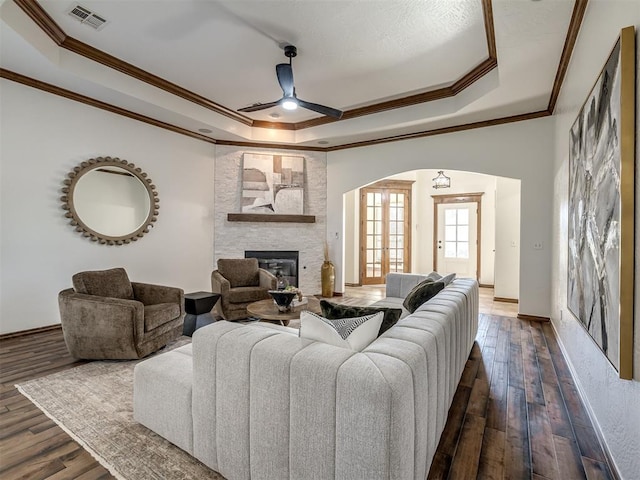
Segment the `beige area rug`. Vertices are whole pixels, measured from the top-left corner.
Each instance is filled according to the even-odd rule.
[[[138,361],[97,361],[26,382],[15,387],[90,453],[118,479],[133,480],[213,479],[220,480],[224,478],[166,440],[133,420],[133,369]],[[182,337],[158,353],[184,345],[192,340],[188,337]]]

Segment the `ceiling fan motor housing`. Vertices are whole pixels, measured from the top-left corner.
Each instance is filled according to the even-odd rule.
[[[297,55],[297,49],[295,46],[291,45],[288,45],[284,47],[284,52],[285,56],[289,58],[296,57]]]

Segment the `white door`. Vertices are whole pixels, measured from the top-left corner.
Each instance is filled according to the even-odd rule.
[[[437,271],[442,274],[455,273],[459,277],[477,278],[477,206],[476,202],[470,203],[444,203],[438,204],[437,217]]]

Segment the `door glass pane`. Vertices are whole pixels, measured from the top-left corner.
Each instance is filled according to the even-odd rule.
[[[455,225],[457,222],[456,214],[456,210],[454,209],[446,209],[446,207],[444,212],[445,216],[445,225]]]
[[[461,258],[468,259],[469,255],[469,243],[467,242],[458,242],[457,245],[457,258]]]
[[[445,226],[445,241],[450,242],[455,242],[457,238],[456,235],[456,227],[454,226]]]
[[[455,240],[454,242],[445,242],[445,257],[450,258],[456,258],[457,252],[457,248]]]
[[[366,259],[367,263],[373,263],[373,250],[367,250],[366,255]]]
[[[469,227],[465,225],[466,226],[458,226],[457,229],[457,241],[461,241],[466,242],[469,240]]]
[[[366,238],[366,248],[369,249],[374,247],[374,237],[371,235],[367,235]]]
[[[458,214],[458,216],[457,221],[458,225],[468,225],[469,223],[469,212],[468,208],[464,208],[466,209],[461,209],[457,210]]]
[[[368,220],[369,220],[373,219],[374,215],[374,208],[372,207],[367,207],[367,213],[366,211],[367,219]]]
[[[367,221],[367,235],[370,235],[374,234],[374,222],[370,221]]]
[[[380,193],[374,193],[374,205],[379,206],[383,205],[382,204],[382,194]]]

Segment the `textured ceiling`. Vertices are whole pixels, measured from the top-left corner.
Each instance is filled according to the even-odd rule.
[[[77,2],[108,20],[108,24],[98,32],[67,15],[74,2],[42,0],[38,3],[67,35],[233,111],[253,103],[275,101],[282,96],[275,74],[275,64],[286,61],[281,46],[294,43],[299,49],[292,65],[298,97],[345,110],[449,86],[490,57],[481,0],[324,1],[308,0],[246,1],[138,0]],[[1,67],[189,130],[210,129],[216,139],[317,145],[320,140],[335,145],[540,110],[547,106],[574,5],[571,0],[497,0],[489,3],[495,30],[498,66],[456,96],[295,131],[250,127],[59,47],[11,0],[5,1],[0,8]],[[278,122],[295,123],[319,117],[315,113],[300,109],[292,113],[278,107],[245,115],[250,120],[275,121],[269,114],[279,115]]]

